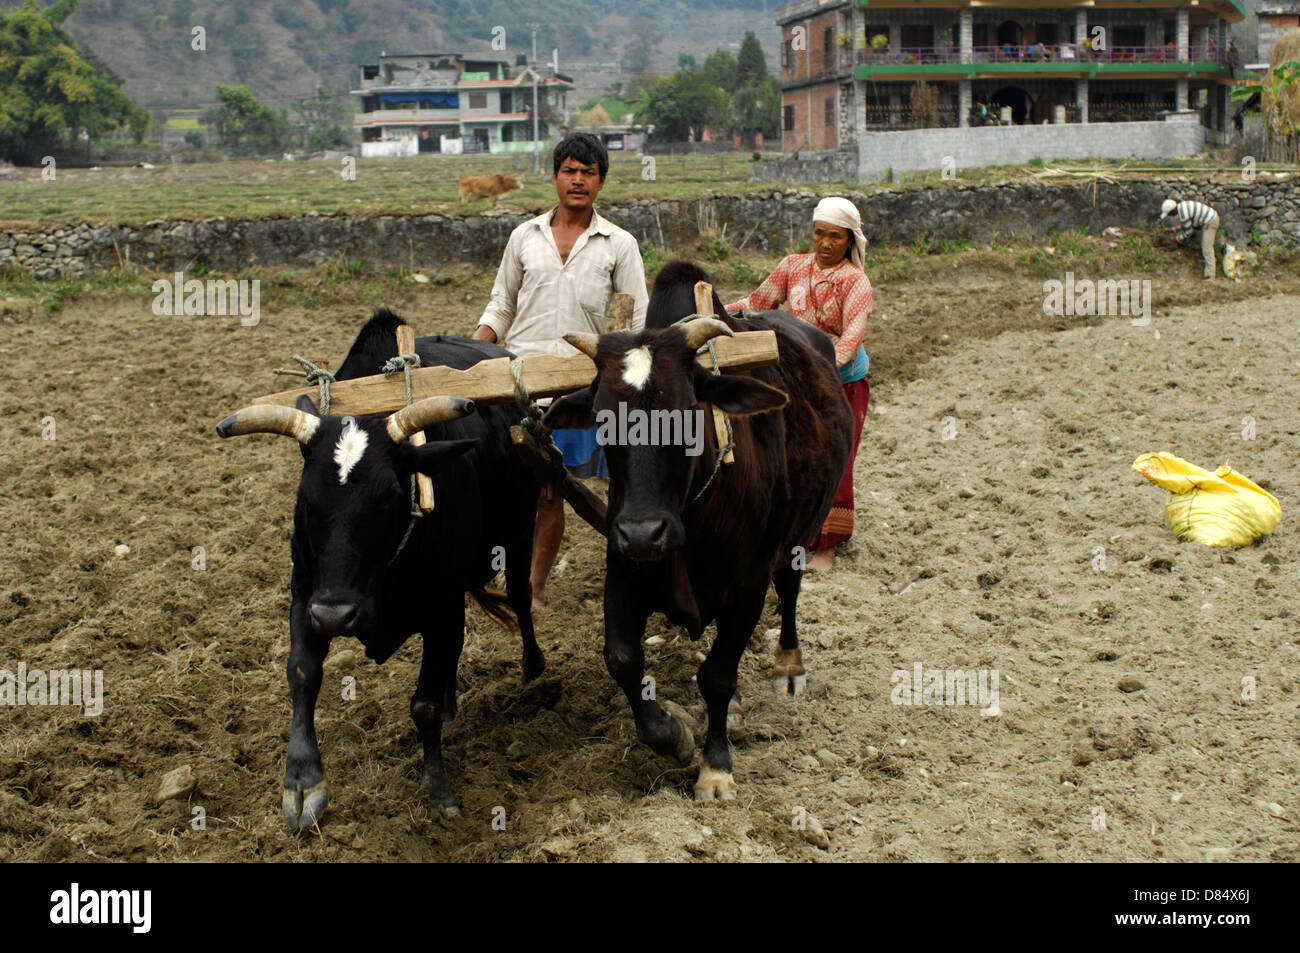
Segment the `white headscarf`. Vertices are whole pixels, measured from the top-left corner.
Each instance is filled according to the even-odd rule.
[[[1170,198],[1162,202],[1161,216],[1162,218],[1166,217],[1175,211],[1177,207],[1177,203],[1174,199]]]
[[[867,242],[863,231],[860,213],[852,202],[842,197],[828,197],[821,200],[816,207],[813,214],[813,222],[819,221],[849,231],[853,240],[848,257],[860,269],[864,269],[865,253]]]

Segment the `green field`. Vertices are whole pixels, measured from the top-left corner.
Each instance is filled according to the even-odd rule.
[[[293,215],[313,211],[321,213],[409,214],[415,212],[476,213],[490,207],[486,199],[459,204],[457,184],[462,175],[523,174],[523,189],[501,199],[498,207],[518,211],[546,208],[556,201],[549,171],[540,176],[530,174],[530,157],[427,156],[355,160],[355,180],[344,180],[342,160],[287,161],[257,160],[161,165],[151,170],[120,167],[58,170],[54,181],[42,180],[39,169],[23,169],[19,181],[0,181],[0,226],[73,221],[140,223],[159,218],[193,220],[227,216]],[[742,194],[774,187],[746,183],[746,153],[727,153],[721,156],[654,157],[654,179],[642,178],[651,170],[641,157],[615,153],[601,201],[693,199],[708,193]],[[956,179],[945,181],[939,172],[912,175],[893,183],[862,186],[809,186],[816,192],[955,186],[1022,180],[1043,172],[1041,164],[1026,166],[957,171]],[[1205,160],[1167,165],[1168,171],[1239,173],[1239,169]],[[1070,169],[1097,168],[1109,174],[1121,174],[1122,167],[1107,163],[1090,166],[1072,163]]]

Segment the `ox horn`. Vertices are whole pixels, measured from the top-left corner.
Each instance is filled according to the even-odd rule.
[[[568,333],[563,336],[565,341],[594,360],[596,359],[599,337],[591,332]]]
[[[266,433],[292,436],[304,445],[310,442],[319,427],[320,418],[296,409],[284,406],[267,404],[246,407],[227,417],[217,425],[217,432],[223,438],[254,433]]]
[[[706,345],[713,338],[724,335],[733,336],[733,332],[723,321],[710,317],[700,317],[688,322],[683,326],[686,336],[686,343],[694,351]]]
[[[395,443],[400,443],[412,434],[434,425],[466,416],[476,410],[473,401],[464,398],[445,396],[435,396],[422,399],[390,415],[387,420],[387,433]]]

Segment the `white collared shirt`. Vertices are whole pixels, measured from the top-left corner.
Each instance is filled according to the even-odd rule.
[[[517,355],[542,354],[570,355],[578,352],[562,339],[565,333],[583,332],[604,333],[606,306],[615,291],[634,296],[632,328],[638,331],[644,327],[648,298],[639,244],[631,234],[593,212],[589,228],[577,238],[567,260],[562,263],[551,227],[554,209],[519,225],[512,233],[504,251],[490,300],[478,324],[492,327],[501,345]]]

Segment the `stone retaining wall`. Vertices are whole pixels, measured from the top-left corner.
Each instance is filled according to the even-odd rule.
[[[94,271],[126,261],[164,274],[200,265],[230,273],[254,265],[310,266],[359,259],[366,269],[396,267],[435,268],[460,261],[495,267],[512,229],[532,214],[501,210],[476,216],[425,214],[369,216],[306,214],[294,217],[194,221],[158,220],[140,226],[78,224],[0,231],[0,266],[16,265],[44,278]],[[1167,195],[1204,201],[1220,210],[1227,238],[1240,242],[1257,233],[1265,243],[1300,244],[1300,175],[1280,180],[1261,173],[1255,181],[1204,182],[1181,178],[1162,181],[1125,181],[1118,184],[1023,184],[886,191],[852,197],[861,210],[869,240],[895,245],[962,237],[977,245],[1020,238],[1043,239],[1051,227],[1068,232],[1087,226],[1093,235],[1112,225],[1127,230],[1156,230],[1160,204]],[[601,207],[602,214],[633,233],[642,244],[689,252],[700,237],[700,220],[712,216],[731,244],[781,253],[810,235],[811,211],[826,190],[782,189],[737,196],[710,196],[688,201],[640,201]]]

